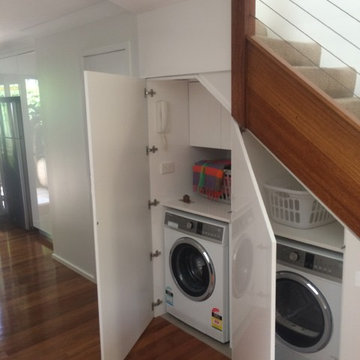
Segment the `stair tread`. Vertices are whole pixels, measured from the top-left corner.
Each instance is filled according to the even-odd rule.
[[[353,96],[356,80],[356,72],[351,68],[346,67],[330,68],[322,68],[311,66],[294,66],[294,68],[306,77],[313,83],[316,85],[330,96],[334,98],[340,98],[351,97]]]
[[[340,98],[336,99],[340,106],[353,114],[359,118],[360,118],[360,98],[356,97],[348,97],[346,98]]]
[[[292,65],[305,66],[319,65],[320,61],[321,53],[321,47],[316,43],[311,43],[292,41],[287,41],[280,39],[272,38],[265,36],[260,35],[256,35],[255,38],[262,44],[269,47],[273,51]]]
[[[256,20],[255,23],[255,31],[256,35],[261,36],[266,36],[267,34],[267,28],[263,23],[258,20]]]
[[[356,97],[347,97],[345,98],[341,98],[335,99],[340,103],[345,105],[349,105],[360,106],[360,98]]]

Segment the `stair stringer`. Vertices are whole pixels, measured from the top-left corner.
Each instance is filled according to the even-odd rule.
[[[302,182],[345,224],[360,236],[360,122],[354,117],[342,111],[330,97],[320,90],[316,89],[309,81],[292,69],[290,65],[275,56],[253,39],[248,39],[246,43],[246,127]]]

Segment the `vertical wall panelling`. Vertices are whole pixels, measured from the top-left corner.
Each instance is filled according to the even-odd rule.
[[[46,123],[49,164],[48,168],[49,186],[52,205],[52,217],[54,252],[56,257],[91,278],[95,278],[95,264],[89,171],[84,100],[83,67],[82,57],[86,51],[129,41],[133,50],[131,55],[133,72],[137,73],[137,34],[136,17],[132,15],[120,15],[36,40],[36,46],[43,116]]]
[[[121,44],[117,44],[96,49],[90,49],[84,52],[83,56],[84,66],[84,70],[104,72],[108,73],[121,74],[132,75],[133,73],[131,61],[131,53],[130,42],[125,42]]]
[[[144,77],[175,75],[230,70],[231,57],[230,36],[231,0],[189,0],[138,15],[139,42],[140,48],[140,74]]]

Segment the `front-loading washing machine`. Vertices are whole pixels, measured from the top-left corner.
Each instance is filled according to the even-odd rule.
[[[341,310],[342,275],[342,254],[283,238],[277,237],[277,269],[276,292],[276,360],[335,360],[339,359],[340,316]]]
[[[228,239],[229,235],[228,224],[220,221],[168,208],[165,212],[164,230],[165,280],[165,295],[166,311],[170,314],[196,329],[223,343],[229,342],[229,286]]]

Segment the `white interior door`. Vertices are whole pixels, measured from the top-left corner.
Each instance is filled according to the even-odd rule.
[[[149,170],[145,147],[147,143],[146,108],[144,93],[144,80],[103,73],[85,72],[85,84],[88,126],[95,242],[102,360],[120,360],[124,358],[153,317],[151,308],[153,285],[150,259],[151,243],[150,212],[147,207],[149,196]]]
[[[230,253],[231,265],[230,280],[231,326],[232,358],[238,360],[274,360],[275,332],[275,306],[276,242],[266,212],[238,126],[234,121],[232,127],[232,212],[230,246]]]

